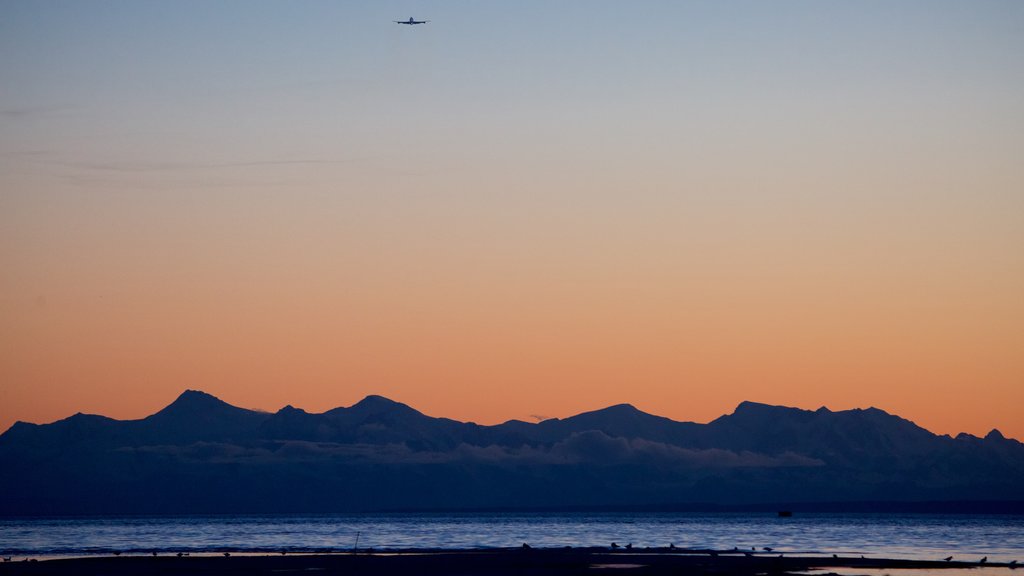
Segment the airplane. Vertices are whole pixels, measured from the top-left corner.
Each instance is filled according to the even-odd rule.
[[[423,20],[421,21],[415,20],[411,17],[407,20],[393,21],[398,24],[413,25],[422,24],[430,22],[429,20]]]

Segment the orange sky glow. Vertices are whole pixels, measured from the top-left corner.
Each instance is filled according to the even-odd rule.
[[[993,430],[1024,440],[1024,82],[1021,3],[933,3],[880,7],[781,3],[655,5],[525,4],[516,8],[438,3],[421,15],[417,4],[309,5],[303,10],[177,9],[174,3],[61,4],[50,11],[19,5],[0,26],[0,179],[0,431],[17,421],[50,422],[80,411],[125,419],[151,415],[187,388],[204,390],[238,406],[276,411],[288,403],[317,413],[379,393],[433,415],[487,424],[574,414],[622,402],[671,419],[707,422],[747,400],[812,409],[878,406],[942,435]],[[413,13],[432,20],[429,26],[395,26],[390,20]],[[500,16],[509,26],[484,31],[476,22]],[[559,25],[583,12],[587,26]]]

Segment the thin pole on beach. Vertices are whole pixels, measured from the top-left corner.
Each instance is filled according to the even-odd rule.
[[[353,551],[354,555],[358,553],[358,547],[360,535],[360,531],[357,531],[357,533],[355,541],[355,545]]]

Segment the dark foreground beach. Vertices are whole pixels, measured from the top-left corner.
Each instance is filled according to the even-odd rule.
[[[863,569],[865,574],[883,570],[920,570],[922,574],[943,570],[979,567],[979,562],[957,562],[854,558],[790,557],[763,554],[749,556],[732,552],[713,553],[659,549],[610,551],[604,548],[550,549],[517,548],[493,550],[439,550],[378,553],[205,556],[109,556],[6,562],[0,565],[0,575],[64,575],[87,576],[284,574],[291,573],[334,574],[415,575],[506,575],[529,576],[585,574],[673,574],[729,576],[756,576],[820,570],[823,575],[835,569],[847,574]],[[1008,564],[986,564],[991,568],[1014,568]]]

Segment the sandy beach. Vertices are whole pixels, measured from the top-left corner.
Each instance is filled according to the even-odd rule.
[[[0,575],[34,574],[90,576],[181,575],[283,574],[290,573],[407,575],[466,575],[477,574],[530,576],[610,573],[740,576],[795,573],[819,569],[823,575],[831,572],[871,574],[883,569],[926,573],[979,567],[978,562],[954,562],[867,558],[789,557],[767,554],[746,555],[734,552],[685,551],[666,549],[620,550],[610,551],[605,548],[549,549],[518,548],[493,550],[427,550],[378,553],[259,555],[232,555],[84,557],[33,561],[13,561],[0,564]],[[1007,564],[986,564],[986,570],[1007,571],[1014,567]]]

